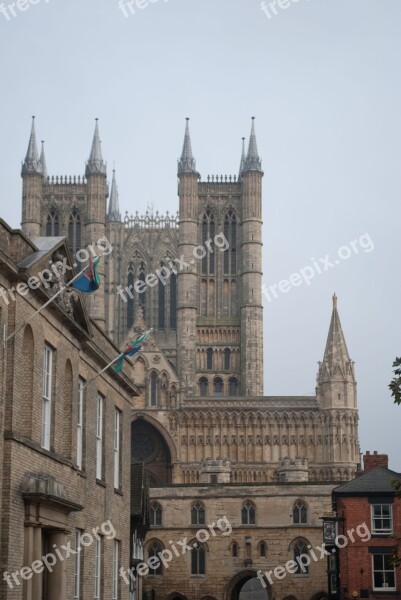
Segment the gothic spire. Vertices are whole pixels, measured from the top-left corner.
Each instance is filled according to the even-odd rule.
[[[40,161],[41,171],[44,178],[46,180],[48,176],[46,160],[45,155],[44,146],[44,142],[43,139],[41,142],[42,146],[41,150]]]
[[[244,170],[246,158],[245,145],[245,137],[243,137],[242,140],[242,151],[240,165],[238,177],[238,181],[239,180],[242,178],[242,174]]]
[[[106,175],[106,165],[103,160],[101,147],[101,143],[99,135],[98,123],[98,119],[96,119],[95,129],[94,134],[90,156],[88,161],[86,165],[86,176],[91,175],[95,175],[99,174]]]
[[[108,220],[113,221],[121,221],[121,215],[119,209],[119,204],[118,189],[116,181],[115,173],[115,169],[113,169],[113,176],[112,180],[110,196],[108,214]]]
[[[33,115],[32,120],[32,124],[30,137],[28,147],[27,153],[22,167],[22,175],[31,174],[41,174],[41,166],[37,147],[35,127],[35,118]]]
[[[193,156],[189,128],[189,118],[186,118],[186,126],[183,147],[182,153],[178,165],[178,175],[185,173],[196,173],[196,162]]]
[[[331,321],[322,364],[328,369],[329,373],[333,376],[338,368],[339,367],[344,377],[349,373],[353,373],[352,362],[349,355],[340,320],[337,308],[337,297],[335,293],[333,296],[333,305]]]
[[[248,152],[246,157],[244,171],[258,171],[262,172],[261,164],[261,160],[258,153],[255,129],[255,117],[252,117],[252,121],[251,132],[249,140]]]

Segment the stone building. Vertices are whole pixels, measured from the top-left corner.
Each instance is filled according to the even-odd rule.
[[[65,291],[46,308],[24,324],[66,280],[64,274],[42,279],[36,277],[58,261],[71,265],[69,252],[63,237],[53,237],[29,239],[20,231],[11,229],[0,219],[0,324],[2,335],[1,353],[0,441],[1,488],[0,509],[0,597],[5,600],[65,600],[69,598],[129,598],[129,593],[119,577],[119,567],[130,565],[130,464],[123,458],[130,453],[131,408],[139,392],[126,369],[117,374],[112,370],[90,381],[119,351],[89,317],[80,293]]]
[[[145,464],[151,483],[150,496],[164,511],[163,532],[152,531],[160,545],[169,537],[189,533],[184,527],[191,506],[204,496],[209,520],[217,518],[212,511],[231,512],[240,551],[251,552],[245,559],[255,563],[232,562],[228,545],[219,545],[220,586],[210,585],[214,559],[206,560],[208,572],[188,587],[188,572],[177,570],[174,561],[164,575],[149,576],[144,584],[146,592],[162,599],[239,598],[241,585],[254,577],[264,561],[256,561],[259,540],[264,538],[271,553],[267,563],[285,559],[295,538],[286,512],[294,499],[304,502],[311,491],[316,503],[307,523],[310,544],[317,538],[317,512],[329,509],[326,504],[335,481],[347,481],[354,476],[359,460],[358,419],[354,365],[350,358],[340,322],[335,295],[325,351],[317,376],[315,396],[271,397],[263,395],[262,227],[262,170],[253,120],[247,152],[243,143],[238,175],[212,175],[202,179],[197,170],[187,121],[181,158],[178,163],[178,216],[154,214],[121,217],[115,171],[109,189],[97,122],[85,176],[48,176],[44,154],[38,154],[34,122],[22,171],[23,185],[22,228],[28,237],[63,235],[74,253],[104,234],[114,250],[101,262],[106,286],[88,304],[89,313],[117,346],[151,326],[154,332],[145,350],[138,355],[131,370],[132,381],[142,391],[132,415],[131,461]],[[314,578],[297,577],[296,599],[304,600],[322,592],[324,565],[313,565]],[[238,520],[242,501],[256,505],[260,530],[247,528]],[[273,589],[283,598],[296,589],[286,581]],[[278,516],[279,497],[288,493],[285,515]],[[272,521],[261,505],[275,505]],[[182,503],[182,510],[173,511],[173,498]],[[272,551],[272,537],[278,535],[276,550]],[[149,556],[150,540],[145,545],[145,558]],[[221,499],[217,506],[212,500],[215,495]]]

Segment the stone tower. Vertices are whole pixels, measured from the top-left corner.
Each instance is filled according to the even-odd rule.
[[[26,156],[23,162],[21,174],[23,180],[22,203],[22,229],[27,236],[33,239],[40,235],[41,225],[41,203],[43,191],[42,189],[43,183],[43,172],[41,160],[38,153],[35,128],[35,117],[32,117],[32,127]],[[42,148],[42,156],[44,160],[44,152]]]

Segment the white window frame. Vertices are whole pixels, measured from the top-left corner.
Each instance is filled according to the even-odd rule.
[[[101,600],[101,577],[102,545],[102,539],[97,539],[95,543],[95,574],[94,572],[95,579],[94,600]]]
[[[384,586],[380,587],[375,587],[375,573],[379,572],[383,573],[390,572],[390,571],[381,570],[379,571],[375,571],[374,566],[374,560],[375,556],[391,556],[388,554],[383,554],[379,552],[372,554],[372,587],[374,591],[396,591],[397,585],[396,574],[396,570],[394,566],[393,565],[394,581],[394,587],[388,587]]]
[[[44,349],[43,377],[42,396],[42,422],[41,445],[45,450],[50,450],[51,434],[52,389],[52,381],[53,359],[54,350],[47,344],[45,344]]]
[[[114,417],[114,488],[119,490],[120,486],[120,444],[121,446],[120,433],[121,411],[117,408],[115,408]]]
[[[78,401],[77,427],[77,454],[76,459],[77,467],[82,471],[83,463],[83,416],[84,394],[84,387],[85,381],[81,378],[79,378]]]
[[[104,402],[104,398],[98,393],[97,400],[97,406],[96,429],[96,477],[98,480],[102,480],[103,470],[103,422]]]
[[[371,506],[371,533],[378,535],[391,535],[393,532],[393,512],[391,503],[372,503]],[[389,529],[380,528],[382,529],[376,529],[374,524],[376,519],[380,519],[381,521],[390,519],[391,524]],[[383,516],[383,506],[390,507],[390,516]],[[377,516],[374,515],[374,507],[381,507],[381,514]]]
[[[119,600],[119,570],[120,548],[120,540],[114,540],[113,557],[113,564],[112,587],[112,600]]]
[[[76,550],[74,566],[74,597],[73,595],[74,600],[80,600],[81,597],[80,593],[81,577],[81,553],[82,549],[80,546],[81,530],[77,529],[75,531],[75,550]]]

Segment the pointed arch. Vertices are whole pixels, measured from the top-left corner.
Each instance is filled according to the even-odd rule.
[[[80,214],[76,207],[73,208],[69,216],[68,225],[68,230],[67,234],[69,247],[72,252],[75,253],[81,248],[81,221]]]
[[[46,225],[46,229],[45,229],[47,237],[60,236],[60,225],[58,211],[57,213],[56,209],[51,209],[47,216]]]

